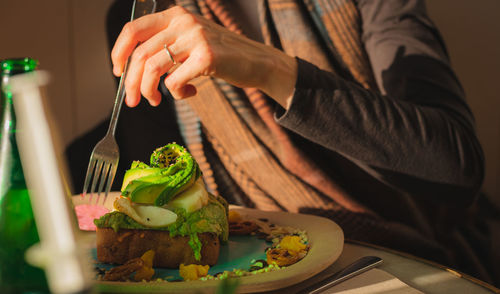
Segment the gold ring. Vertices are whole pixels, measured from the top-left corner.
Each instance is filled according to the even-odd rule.
[[[177,64],[172,55],[167,46],[167,44],[164,44],[164,48],[167,53],[167,54],[171,60],[174,65]]]

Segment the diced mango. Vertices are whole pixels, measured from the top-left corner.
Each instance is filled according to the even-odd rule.
[[[301,242],[301,238],[299,236],[287,235],[280,241],[279,247],[285,249],[290,250],[288,251],[298,252],[306,249],[307,246]]]
[[[139,269],[134,276],[134,280],[137,281],[141,281],[145,280],[146,281],[150,281],[153,276],[155,272],[153,268],[146,267],[142,267],[144,268]]]
[[[144,266],[137,270],[135,275],[134,276],[134,280],[137,281],[144,281],[142,280],[150,281],[153,276],[155,272],[153,268],[153,261],[155,253],[153,250],[147,250],[141,257],[141,258],[144,262]]]
[[[155,251],[153,250],[147,250],[141,257],[141,258],[144,262],[147,267],[153,267],[153,262],[155,254]]]
[[[179,269],[179,273],[182,278],[187,281],[192,280],[196,280],[207,275],[210,267],[207,265],[199,265],[193,264],[187,265],[181,264]]]

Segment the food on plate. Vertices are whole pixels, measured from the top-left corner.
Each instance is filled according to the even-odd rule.
[[[307,245],[303,243],[300,237],[295,235],[288,235],[283,237],[277,246],[266,251],[267,261],[268,264],[275,264],[279,266],[288,266],[295,263],[304,257],[307,253]]]
[[[207,265],[180,263],[179,267],[173,270],[178,273],[167,270],[157,269],[151,268],[152,263],[147,263],[148,259],[152,260],[153,251],[149,251],[141,257],[142,261],[136,258],[128,261],[124,264],[107,271],[98,267],[98,280],[107,280],[148,281],[152,279],[157,282],[168,281],[217,280],[222,280],[276,271],[293,264],[299,261],[307,255],[310,246],[306,232],[296,228],[277,225],[264,218],[255,219],[239,212],[239,210],[229,210],[228,214],[229,228],[229,233],[234,239],[230,242],[240,242],[249,238],[261,239],[267,246],[261,247],[263,251],[260,259],[248,260],[248,267],[230,268],[221,271],[220,266],[227,267],[224,263],[212,269]],[[245,234],[249,236],[244,237],[241,230],[234,231],[235,224],[249,223],[252,227],[256,225],[257,229],[248,230]],[[150,277],[153,273],[155,278]]]
[[[280,247],[289,251],[296,252],[302,252],[306,250],[307,249],[307,245],[303,243],[300,237],[296,235],[287,235],[281,239],[280,244],[279,242]]]
[[[185,281],[198,280],[199,278],[207,276],[209,268],[211,268],[207,265],[197,265],[193,264],[187,265],[181,264],[179,268],[179,273],[180,275]]]
[[[161,267],[175,269],[183,280],[218,280],[230,277],[239,277],[278,270],[296,263],[307,254],[309,247],[306,233],[296,228],[284,227],[271,223],[266,219],[253,219],[235,210],[229,211],[225,200],[208,192],[205,188],[200,169],[193,157],[180,145],[173,143],[157,149],[152,153],[149,164],[134,160],[124,177],[120,196],[115,199],[112,211],[94,220],[96,226],[97,260],[102,263],[119,265],[104,273],[99,279],[119,281],[146,281],[162,279],[155,272],[155,267]],[[264,239],[269,245],[260,258],[249,262],[248,268],[237,268],[212,274],[208,270],[218,262],[221,243],[227,242],[229,234],[239,239],[243,235]]]
[[[306,256],[310,247],[307,233],[303,230],[291,227],[277,225],[264,218],[256,219],[250,218],[234,210],[230,210],[228,215],[229,225],[229,232],[231,236],[235,236],[247,235],[266,240],[271,245],[265,249],[265,259],[252,260],[248,268],[235,268],[231,271],[225,271],[217,273],[213,275],[209,274],[203,277],[197,278],[200,280],[223,280],[229,278],[241,277],[275,271],[294,264],[298,262]]]
[[[229,222],[229,230],[230,234],[235,235],[246,235],[250,234],[254,232],[258,229],[258,227],[256,223],[251,221],[240,221],[236,222]]]
[[[134,280],[137,281],[150,281],[153,276],[155,272],[153,268],[153,261],[155,253],[153,250],[147,250],[141,257],[141,258],[144,262],[144,263],[143,267],[139,268],[136,272],[134,276]]]
[[[114,201],[114,210],[95,220],[97,247],[97,259],[101,263],[125,264],[151,250],[155,252],[153,262],[154,267],[178,268],[182,264],[215,265],[218,259],[221,242],[226,242],[228,238],[227,203],[222,197],[214,196],[206,190],[198,164],[185,148],[175,143],[154,150],[151,156],[149,165],[135,160],[125,174],[120,196]]]
[[[120,266],[115,267],[110,270],[105,272],[103,280],[110,281],[125,281],[129,279],[133,275],[135,281],[149,281],[153,276],[155,272],[152,265],[154,256],[155,254],[153,250],[148,250],[139,258],[135,258],[128,261],[124,264]]]
[[[85,204],[75,205],[75,213],[77,217],[78,221],[79,228],[84,231],[95,231],[96,227],[94,223],[94,219],[98,218],[105,214],[109,212],[109,210],[103,206],[97,205]]]

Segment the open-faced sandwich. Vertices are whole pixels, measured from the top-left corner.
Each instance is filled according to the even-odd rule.
[[[227,203],[223,198],[212,195],[205,188],[200,169],[193,157],[180,145],[173,143],[157,149],[151,154],[150,165],[135,160],[125,174],[120,197],[115,200],[114,205],[115,210],[94,221],[96,227],[97,259],[103,263],[123,264],[132,259],[140,257],[149,250],[155,251],[153,263],[155,267],[179,268],[180,264],[192,264],[215,265],[219,255],[220,244],[228,239]]]

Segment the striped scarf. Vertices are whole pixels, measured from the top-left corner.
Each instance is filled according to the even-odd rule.
[[[221,190],[229,194],[241,204],[252,206],[262,210],[281,210],[296,212],[304,208],[328,210],[334,213],[343,213],[347,211],[372,214],[368,209],[353,199],[305,154],[295,146],[288,131],[277,124],[273,116],[275,104],[259,90],[252,88],[238,89],[222,80],[208,77],[200,77],[194,83],[198,91],[195,97],[175,102],[179,124],[187,146],[200,165],[208,188],[217,195]],[[266,44],[281,47],[288,55],[299,57],[314,64],[322,69],[340,74],[355,81],[367,88],[373,87],[374,81],[360,37],[360,15],[352,0],[258,0],[261,28]],[[224,5],[224,0],[176,0],[177,4],[216,22],[236,33],[242,34],[241,28]],[[209,143],[213,152],[207,152],[206,143]],[[213,173],[217,173],[216,182]],[[272,40],[278,40],[278,45]]]
[[[199,93],[194,98],[175,101],[179,124],[187,146],[200,165],[208,188],[214,193],[232,198],[238,204],[250,206],[263,210],[281,210],[321,215],[332,219],[342,227],[346,238],[368,242],[403,251],[448,265],[459,265],[464,259],[473,261],[474,273],[484,273],[483,267],[477,263],[469,245],[457,231],[452,231],[450,239],[444,243],[439,241],[427,219],[422,215],[419,207],[409,195],[399,195],[415,215],[415,226],[384,219],[359,203],[338,186],[330,176],[315,164],[313,160],[294,145],[293,135],[278,125],[273,116],[274,103],[257,89],[238,89],[221,80],[202,76],[194,82]],[[266,44],[280,48],[289,55],[298,57],[369,89],[377,90],[368,59],[361,40],[361,24],[359,12],[353,0],[247,0],[259,2],[261,30]],[[177,4],[216,22],[236,33],[242,34],[242,30],[224,5],[224,0],[175,0]]]

